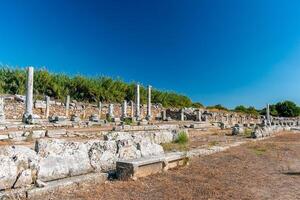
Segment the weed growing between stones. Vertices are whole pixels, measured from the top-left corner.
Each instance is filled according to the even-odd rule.
[[[186,133],[187,132],[181,131],[178,136],[178,137],[175,142],[175,143],[182,144],[186,144],[188,141],[188,137]]]

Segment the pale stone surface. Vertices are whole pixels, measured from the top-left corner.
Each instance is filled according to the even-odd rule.
[[[0,123],[4,123],[5,122],[5,118],[4,105],[4,98],[2,97],[0,97]]]
[[[150,84],[147,88],[147,118],[150,119],[151,119],[152,115],[151,110],[151,90],[152,86]]]
[[[136,93],[135,95],[136,99],[136,103],[135,101],[136,105],[136,111],[135,115],[137,121],[138,120],[140,119],[140,85],[138,84],[136,84]]]
[[[127,117],[127,102],[128,101],[124,100],[122,106],[122,115],[121,116],[123,119]]]
[[[27,147],[21,146],[5,146],[0,148],[0,161],[1,165],[0,170],[0,190],[13,187],[15,181],[18,185],[14,187],[20,187],[25,186],[31,183],[30,178],[32,181],[32,173],[36,173],[38,166],[38,158],[36,152]]]
[[[79,142],[75,142],[55,139],[42,139],[37,141],[36,148],[37,153],[40,157],[40,167],[38,173],[38,178],[43,181],[47,181],[54,180],[67,177],[67,176],[71,176],[83,174],[93,171],[92,167],[91,167],[89,158],[87,145]]]
[[[69,114],[70,102],[70,96],[68,95],[66,99],[66,114],[65,114],[68,118]]]
[[[31,200],[50,199],[54,196],[50,195],[57,192],[65,191],[73,189],[77,189],[82,185],[88,185],[93,186],[97,185],[102,184],[107,180],[108,176],[106,173],[89,173],[91,174],[81,175],[79,176],[66,178],[49,182],[43,187],[30,189],[27,193],[27,198]]]
[[[22,137],[23,135],[23,131],[15,131],[13,132],[9,132],[8,135],[10,139]]]
[[[48,137],[52,138],[65,136],[66,134],[66,129],[55,129],[51,130],[47,130],[46,135]]]
[[[115,141],[104,141],[98,140],[100,141],[89,141],[88,144],[91,147],[88,147],[89,151],[89,156],[91,164],[92,167],[97,171],[106,171],[114,169],[117,158],[117,146]]]
[[[108,117],[113,118],[114,118],[114,105],[113,104],[109,104]]]
[[[0,135],[0,141],[9,139],[8,135]]]
[[[27,121],[30,116],[32,117],[33,111],[32,113],[33,105],[33,78],[34,68],[32,67],[28,67],[27,72],[27,76],[26,93],[26,102],[25,100],[26,105],[25,114],[24,112],[23,121],[27,123],[29,122]]]
[[[160,155],[164,153],[164,151],[161,145],[157,144],[156,144],[152,142],[148,139],[147,139],[141,137],[139,142],[137,142],[137,149],[140,150],[141,153],[141,157],[146,157]]]
[[[0,154],[0,161],[1,165],[0,170],[0,190],[6,189],[8,188],[12,188],[13,185],[17,178],[18,173],[17,170],[18,170],[16,165],[11,158],[8,157]]]
[[[19,177],[15,183],[13,187],[16,188],[27,186],[32,184],[33,181],[32,176],[32,171],[30,169],[26,169],[28,170],[25,170],[21,172]]]
[[[45,114],[45,118],[48,119],[50,111],[50,97],[48,96],[46,96],[46,107]]]
[[[31,137],[34,139],[36,139],[45,137],[46,131],[47,130],[33,130],[32,133]]]

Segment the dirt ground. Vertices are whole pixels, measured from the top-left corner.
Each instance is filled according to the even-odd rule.
[[[255,142],[251,142],[241,146],[232,148],[227,151],[193,159],[189,166],[169,171],[165,173],[151,176],[134,181],[123,182],[121,181],[112,181],[102,185],[98,185],[91,187],[83,187],[72,191],[57,193],[51,199],[87,199],[91,200],[98,199],[151,199],[155,200],[160,199],[273,199],[281,199],[285,200],[289,199],[300,199],[300,133],[288,133],[272,138]]]

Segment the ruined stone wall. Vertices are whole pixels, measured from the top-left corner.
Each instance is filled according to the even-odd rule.
[[[20,101],[10,100],[5,100],[4,108],[6,119],[22,119],[25,109],[25,103]],[[86,119],[93,114],[98,114],[99,110],[96,104],[89,104],[79,103],[70,103],[69,115],[75,114],[79,115],[82,119]],[[49,111],[50,116],[55,115],[64,116],[66,112],[64,103],[59,102],[51,101],[50,106],[50,113]],[[45,117],[45,102],[40,101],[34,105],[33,113],[38,115],[43,118]],[[162,107],[158,105],[152,104],[152,114],[153,118],[160,117],[161,115]],[[114,113],[115,117],[121,117],[121,104],[114,104]],[[102,110],[101,115],[103,119],[108,112],[108,108],[109,104],[102,104]],[[146,117],[147,107],[146,105],[141,105],[141,109],[140,109],[142,117]],[[127,116],[131,117],[131,105],[127,105]],[[135,107],[134,112],[135,114]]]

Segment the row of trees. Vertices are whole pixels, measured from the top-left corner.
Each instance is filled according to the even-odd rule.
[[[86,77],[78,75],[79,76],[69,76],[62,74],[51,73],[44,69],[39,69],[35,71],[34,78],[34,93],[37,98],[42,98],[46,95],[58,99],[64,100],[67,95],[70,95],[72,99],[75,99],[79,101],[92,102],[102,101],[103,102],[116,102],[120,103],[124,100],[134,100],[135,90],[135,83],[126,83],[119,79],[115,80],[108,77]],[[0,93],[13,94],[25,94],[26,71],[22,69],[0,68]],[[189,107],[193,105],[198,106],[203,104],[195,103],[194,105],[191,99],[186,96],[171,92],[161,91],[153,88],[152,93],[152,102],[159,103],[166,107]],[[141,86],[140,89],[141,99],[141,103],[146,103],[147,92],[145,87]]]
[[[114,80],[114,79],[107,77],[97,77],[71,76],[60,74],[51,73],[44,69],[39,69],[35,71],[34,78],[34,93],[37,98],[42,98],[46,95],[58,99],[65,100],[66,96],[70,95],[72,99],[87,102],[98,102],[99,100],[103,102],[114,102],[121,103],[124,99],[128,101],[134,100],[135,94],[135,83],[127,83],[119,79]],[[25,94],[26,71],[23,69],[15,69],[2,67],[0,70],[0,93],[13,94]],[[160,103],[165,107],[175,107],[179,108],[184,107],[194,107],[199,108],[204,107],[201,103],[195,102],[194,103],[186,96],[178,94],[174,92],[169,92],[152,89],[152,101],[156,103]],[[284,101],[270,106],[270,112],[272,116],[295,117],[300,115],[300,109],[294,102],[288,101]],[[255,115],[264,114],[266,113],[266,109],[258,110],[253,107],[246,107],[241,105],[232,110],[232,111]],[[147,95],[146,87],[141,86],[140,89],[141,99],[141,103],[146,103]],[[208,106],[207,109],[215,109],[227,111],[230,110],[220,104],[213,106]]]
[[[270,113],[272,116],[279,117],[277,116],[284,117],[296,117],[300,115],[300,107],[297,106],[294,102],[290,101],[282,101],[284,102],[279,102],[270,106]],[[266,108],[259,110],[252,106],[248,107],[242,106],[244,105],[240,105],[236,107],[231,111],[254,115],[265,115],[266,113]],[[227,108],[219,104],[214,106],[209,106],[206,108],[212,109],[216,109],[220,110],[229,111]]]

